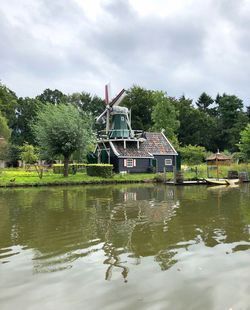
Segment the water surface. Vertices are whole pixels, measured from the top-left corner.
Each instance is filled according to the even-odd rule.
[[[149,185],[94,186],[59,188],[7,189],[0,190],[0,310],[24,309],[26,310],[55,309],[188,309],[250,309],[250,186],[246,184],[238,187],[224,187],[208,188],[204,186],[188,187],[172,187],[147,184]]]

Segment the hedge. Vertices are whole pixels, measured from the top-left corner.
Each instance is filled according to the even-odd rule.
[[[86,167],[87,175],[92,176],[97,176],[107,178],[113,177],[112,176],[113,165],[107,164],[87,164]]]
[[[85,169],[86,165],[87,164],[81,163],[77,163],[73,164],[69,164],[69,174],[74,174],[78,171],[84,171],[85,173],[86,167]],[[63,174],[64,172],[64,165],[62,164],[54,164],[53,167],[53,173],[56,174]]]

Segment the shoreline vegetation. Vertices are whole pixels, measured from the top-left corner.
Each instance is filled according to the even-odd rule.
[[[77,172],[75,175],[71,174],[66,178],[61,174],[57,174],[53,173],[53,170],[49,170],[43,173],[43,177],[40,179],[36,171],[32,170],[28,172],[21,168],[7,168],[0,171],[0,188],[12,187],[27,187],[50,186],[64,186],[77,185],[100,184],[141,183],[161,182],[173,180],[173,173],[169,172],[165,175],[161,173],[140,173],[114,174],[111,178],[107,178],[94,176],[89,176],[84,172]],[[187,166],[183,165],[182,170],[185,181],[196,180],[201,180],[207,177],[207,167],[205,163],[197,166]],[[243,164],[236,165],[224,166],[219,166],[219,178],[227,178],[228,171],[249,172],[250,170],[250,165]],[[211,178],[216,178],[217,174],[217,170],[211,170],[209,173]]]
[[[128,174],[124,175],[120,174],[114,174],[112,178],[97,177],[89,176],[83,172],[76,173],[75,175],[70,175],[66,178],[60,174],[55,174],[51,171],[45,172],[42,179],[40,179],[35,171],[27,171],[20,169],[5,169],[1,172],[0,177],[0,188],[11,187],[27,187],[50,186],[61,186],[74,185],[103,184],[136,183],[144,183],[153,182],[157,174],[150,173],[132,174]]]

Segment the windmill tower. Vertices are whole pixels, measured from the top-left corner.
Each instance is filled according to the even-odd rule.
[[[107,84],[105,87],[105,97],[106,107],[104,111],[97,119],[97,123],[105,122],[106,124],[105,135],[101,136],[104,138],[106,135],[106,139],[134,139],[134,132],[131,127],[131,111],[128,110],[128,108],[119,106],[123,99],[126,95],[126,91],[124,89],[110,102],[110,90]]]
[[[105,87],[105,100],[106,106],[104,111],[97,117],[96,122],[105,124],[105,130],[99,132],[98,135],[96,153],[98,162],[107,163],[111,162],[113,142],[118,142],[122,144],[124,149],[126,149],[128,143],[136,143],[136,146],[139,150],[139,146],[141,141],[141,131],[136,131],[132,130],[131,123],[131,111],[126,107],[119,106],[126,94],[125,89],[122,89],[114,99],[110,100],[110,90],[108,84]]]

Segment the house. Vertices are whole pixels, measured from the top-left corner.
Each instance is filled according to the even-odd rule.
[[[176,161],[177,152],[163,133],[158,133],[146,132],[136,139],[127,139],[121,140],[111,139],[104,141],[100,141],[97,143],[96,154],[99,162],[113,164],[115,172],[128,172],[132,173],[155,172],[173,171]]]
[[[106,104],[106,108],[97,119],[98,123],[105,123],[106,130],[99,132],[95,153],[96,158],[98,163],[108,163],[113,164],[115,172],[129,172],[133,173],[173,171],[176,164],[176,158],[178,154],[162,131],[161,133],[144,132],[140,130],[133,130],[131,127],[131,112],[128,108],[119,106],[127,92],[123,89],[110,103],[107,85],[105,90]]]

